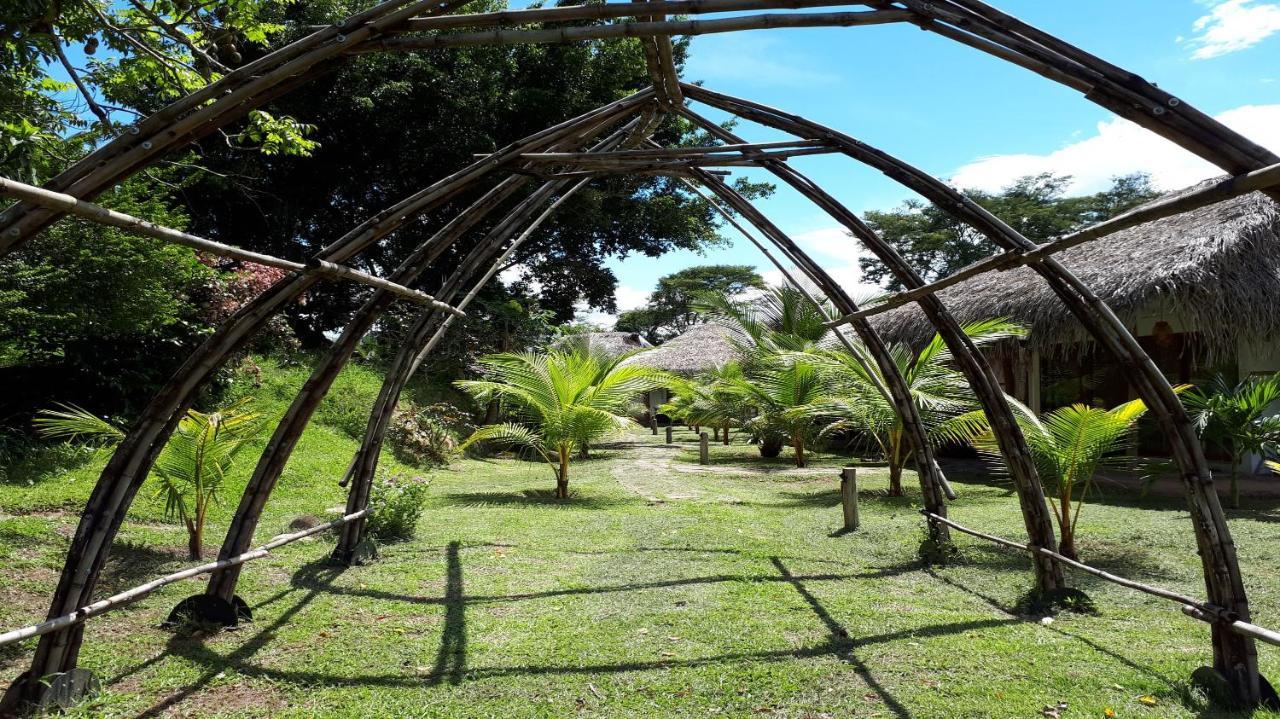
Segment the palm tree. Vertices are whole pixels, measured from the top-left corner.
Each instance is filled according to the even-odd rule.
[[[209,509],[217,504],[219,489],[225,481],[237,455],[263,428],[260,414],[244,408],[252,399],[247,397],[222,410],[206,414],[192,409],[180,420],[176,430],[157,459],[153,471],[160,484],[156,496],[164,495],[166,516],[181,518],[187,530],[189,558],[197,561],[203,557],[203,533]],[[120,428],[77,407],[66,405],[62,409],[43,412],[34,422],[43,436],[61,438],[94,438],[117,442],[125,435]]]
[[[805,467],[807,463],[805,450],[813,435],[814,421],[809,408],[829,393],[829,384],[818,363],[804,353],[765,355],[758,362],[754,371],[728,382],[725,389],[756,407],[760,414],[745,424],[760,438],[762,455],[766,456],[764,445],[779,438],[790,444],[794,451],[794,462],[797,467]]]
[[[1087,499],[1096,472],[1102,466],[1129,466],[1138,460],[1119,454],[1133,443],[1137,420],[1148,410],[1142,400],[1133,400],[1109,410],[1078,404],[1056,409],[1037,418],[1026,406],[1016,405],[1018,422],[1025,436],[1040,478],[1050,492],[1049,501],[1060,530],[1059,552],[1072,559],[1078,558],[1075,546],[1076,533],[1080,512]],[[975,444],[984,453],[999,457],[995,438],[989,431],[976,439]]]
[[[851,353],[843,347],[816,352],[817,361],[830,378],[833,392],[805,410],[811,417],[829,422],[823,430],[824,435],[851,430],[871,439],[885,458],[890,474],[890,496],[903,495],[902,474],[914,454],[900,417],[887,392],[885,379],[877,364],[865,360],[866,352]],[[952,355],[940,336],[936,335],[918,353],[903,345],[890,346],[889,353],[903,378],[917,406],[926,433],[934,442],[966,442],[986,429],[985,416],[977,410],[976,399],[963,374],[952,367]],[[968,324],[961,329],[980,347],[1026,334],[1022,327],[1002,318]]]
[[[692,379],[677,379],[673,387],[673,398],[661,407],[660,411],[672,418],[696,426],[709,425],[722,435],[724,444],[730,444],[729,433],[734,426],[742,426],[750,413],[750,406],[739,393],[733,390],[734,383],[744,377],[740,363],[730,362],[724,365],[702,373]]]
[[[517,421],[481,427],[463,442],[462,448],[483,441],[531,449],[550,465],[556,476],[555,497],[568,498],[569,469],[573,450],[610,434],[622,432],[638,424],[626,414],[634,407],[638,394],[669,384],[672,380],[665,372],[627,361],[634,353],[609,358],[579,343],[543,353],[522,352],[490,355],[480,360],[489,379],[455,382],[457,386],[483,403],[496,398],[504,401],[514,410]]]
[[[1221,375],[1215,376],[1205,388],[1194,390],[1186,395],[1185,403],[1192,412],[1198,431],[1205,440],[1216,445],[1228,453],[1231,458],[1230,483],[1230,502],[1233,509],[1240,506],[1239,483],[1239,467],[1247,454],[1274,454],[1280,442],[1280,417],[1264,416],[1269,407],[1280,400],[1280,373],[1267,377],[1252,377],[1234,384]]]
[[[738,336],[735,342],[747,362],[754,357],[782,352],[797,352],[812,349],[831,332],[825,324],[832,313],[829,306],[815,305],[803,290],[791,286],[772,287],[760,297],[744,302],[725,296],[708,294],[700,297],[695,307],[714,321],[735,331]]]

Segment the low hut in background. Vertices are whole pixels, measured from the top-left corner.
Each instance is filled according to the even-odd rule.
[[[1144,224],[1057,254],[1057,258],[1115,311],[1172,383],[1198,383],[1217,371],[1243,376],[1280,371],[1280,255],[1280,205],[1258,192],[1205,208]],[[961,323],[1004,316],[1026,325],[1030,334],[1015,346],[996,349],[993,363],[1006,391],[1040,412],[1077,401],[1111,406],[1137,397],[1124,371],[1105,350],[1098,348],[1048,285],[1027,267],[985,274],[939,292],[939,297]],[[874,317],[873,324],[888,340],[920,344],[932,336],[934,330],[914,304]]]
[[[629,361],[664,370],[685,377],[689,377],[718,368],[736,359],[737,351],[731,340],[732,330],[717,324],[700,324],[652,349],[637,355]],[[646,394],[645,403],[648,410],[646,421],[657,415],[657,408],[669,400],[668,389],[657,389]]]
[[[585,342],[590,349],[602,352],[612,358],[625,353],[652,348],[654,346],[638,333],[630,332],[612,331],[614,332],[593,332],[576,335],[568,335],[557,341],[557,346],[576,341]]]

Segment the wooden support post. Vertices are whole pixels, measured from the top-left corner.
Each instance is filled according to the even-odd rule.
[[[668,424],[666,431],[665,442],[669,445],[673,443],[673,429],[672,425]]]
[[[702,465],[707,465],[710,463],[709,456],[709,435],[705,432],[701,432],[699,435],[699,463]]]
[[[860,522],[858,500],[857,467],[849,466],[842,469],[841,473],[840,492],[843,514],[843,530],[847,532],[858,529]]]
[[[651,433],[654,437],[658,435],[658,423],[656,413],[651,409],[650,419],[650,423]]]

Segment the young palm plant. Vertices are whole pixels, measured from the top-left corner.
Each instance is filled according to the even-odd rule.
[[[251,398],[245,398],[222,410],[207,414],[192,409],[181,419],[176,430],[157,459],[153,471],[160,485],[156,496],[164,495],[166,515],[182,519],[187,530],[189,557],[193,561],[203,558],[203,534],[209,509],[217,504],[219,490],[225,481],[237,455],[263,428],[260,414],[245,408]],[[113,442],[123,439],[124,433],[120,428],[77,407],[66,405],[62,409],[43,412],[34,421],[43,437],[97,439]]]
[[[794,462],[797,467],[807,466],[806,447],[812,442],[815,426],[811,407],[829,393],[829,384],[818,363],[804,353],[765,355],[760,359],[752,372],[729,382],[725,389],[757,408],[760,414],[747,422],[747,426],[755,432],[763,444],[777,438],[783,438],[794,449]]]
[[[679,378],[672,387],[673,398],[661,407],[660,411],[672,418],[696,426],[711,426],[722,434],[724,444],[730,444],[729,433],[731,428],[742,426],[750,413],[750,406],[738,392],[734,391],[734,383],[744,377],[741,367],[737,362],[731,362],[703,373],[692,379]]]
[[[1280,417],[1264,416],[1270,407],[1280,399],[1280,373],[1267,377],[1252,377],[1234,384],[1221,375],[1215,376],[1205,388],[1193,390],[1186,395],[1184,402],[1191,411],[1199,432],[1204,439],[1228,453],[1231,459],[1230,480],[1230,504],[1234,509],[1240,506],[1239,469],[1247,454],[1274,455],[1280,442]]]
[[[890,476],[889,495],[903,495],[902,475],[913,454],[900,418],[887,393],[885,379],[877,365],[840,347],[816,352],[816,360],[828,375],[833,392],[805,410],[815,419],[827,422],[823,435],[851,431],[869,439],[885,457]],[[903,345],[890,346],[890,355],[904,379],[916,404],[927,435],[935,442],[966,442],[986,430],[985,417],[977,408],[976,399],[963,374],[953,368],[951,355],[942,338],[936,335],[918,353]],[[993,319],[967,325],[962,328],[976,345],[981,346],[1021,336],[1026,332],[1022,327],[1003,319]]]
[[[463,442],[462,448],[481,441],[533,450],[548,464],[556,475],[555,496],[560,499],[568,498],[569,472],[573,452],[583,445],[638,425],[627,414],[633,409],[639,394],[670,384],[672,380],[665,372],[638,364],[625,362],[635,353],[610,358],[581,344],[542,353],[525,352],[490,355],[480,360],[488,379],[455,382],[457,386],[483,403],[498,398],[514,411],[516,421],[481,427]]]
[[[1040,478],[1048,491],[1048,499],[1059,527],[1059,552],[1072,559],[1078,559],[1076,547],[1077,528],[1081,510],[1088,498],[1096,472],[1102,467],[1131,467],[1137,460],[1122,454],[1134,441],[1137,420],[1148,410],[1142,400],[1133,400],[1109,410],[1078,404],[1063,407],[1037,417],[1025,406],[1017,405],[1017,418],[1025,436]],[[996,440],[989,430],[975,440],[975,446],[990,456],[999,456]]]

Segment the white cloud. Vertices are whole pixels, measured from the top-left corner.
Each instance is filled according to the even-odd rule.
[[[1022,176],[1047,172],[1070,175],[1075,179],[1068,192],[1082,194],[1106,190],[1112,177],[1139,172],[1149,172],[1156,187],[1162,190],[1178,189],[1223,173],[1216,167],[1168,141],[1126,120],[1117,118],[1098,124],[1096,134],[1047,154],[1017,154],[986,157],[961,167],[952,175],[951,182],[958,187],[997,191]],[[1268,105],[1247,105],[1221,113],[1216,119],[1265,147],[1280,151],[1280,104]]]
[[[868,297],[882,292],[881,288],[864,282],[859,260],[868,254],[860,245],[842,226],[829,226],[793,235],[793,239],[842,287],[857,301],[863,301]],[[775,286],[783,284],[784,274],[776,268],[760,272],[766,283]],[[804,283],[803,275],[793,266],[788,266],[788,272]]]
[[[1192,59],[1207,59],[1246,49],[1280,31],[1280,3],[1270,2],[1259,3],[1255,0],[1220,0],[1212,4],[1208,13],[1194,21],[1193,31],[1197,34],[1191,38],[1189,43],[1194,49]]]

